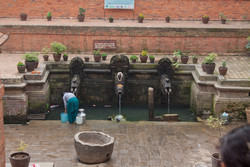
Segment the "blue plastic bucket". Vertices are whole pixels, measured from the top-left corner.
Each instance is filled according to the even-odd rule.
[[[61,118],[61,122],[64,123],[68,122],[68,115],[66,113],[62,113],[60,114]]]

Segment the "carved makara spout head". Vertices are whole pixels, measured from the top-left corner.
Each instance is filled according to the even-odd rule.
[[[121,84],[117,84],[116,87],[115,91],[117,95],[120,94],[124,94],[123,85]]]
[[[117,80],[120,82],[124,81],[123,80],[123,73],[122,72],[118,72],[116,78],[117,76]]]

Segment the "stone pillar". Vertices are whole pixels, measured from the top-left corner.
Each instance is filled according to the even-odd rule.
[[[4,88],[2,84],[1,83],[0,81],[0,165],[1,167],[5,167],[5,150],[4,135],[4,131],[3,116],[3,110],[2,97],[4,94]]]
[[[154,119],[154,89],[150,87],[148,89],[148,102],[149,116],[149,121],[153,121]]]

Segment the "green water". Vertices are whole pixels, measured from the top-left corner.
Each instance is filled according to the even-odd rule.
[[[80,107],[85,109],[86,117],[87,120],[107,120],[108,117],[112,115],[116,115],[120,112],[119,111],[118,107],[104,108],[106,107]],[[148,110],[147,106],[122,106],[121,111],[122,115],[125,115],[127,121],[147,121],[148,119]],[[173,108],[170,108],[170,114],[178,114],[180,117],[180,121],[187,122],[193,122],[197,121],[195,115],[191,112],[189,108],[181,107],[177,107]],[[60,120],[60,113],[64,112],[64,108],[60,107],[56,107],[58,108],[51,109],[49,113],[46,115],[46,119],[49,120]],[[167,113],[167,106],[159,106],[154,109],[155,116],[160,116]]]

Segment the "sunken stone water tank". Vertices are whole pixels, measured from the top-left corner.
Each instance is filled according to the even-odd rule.
[[[114,145],[114,138],[106,134],[101,132],[91,131],[86,131],[82,132],[78,132],[74,137],[75,149],[79,160],[84,163],[89,163],[91,164],[104,162],[110,158],[112,154]]]

